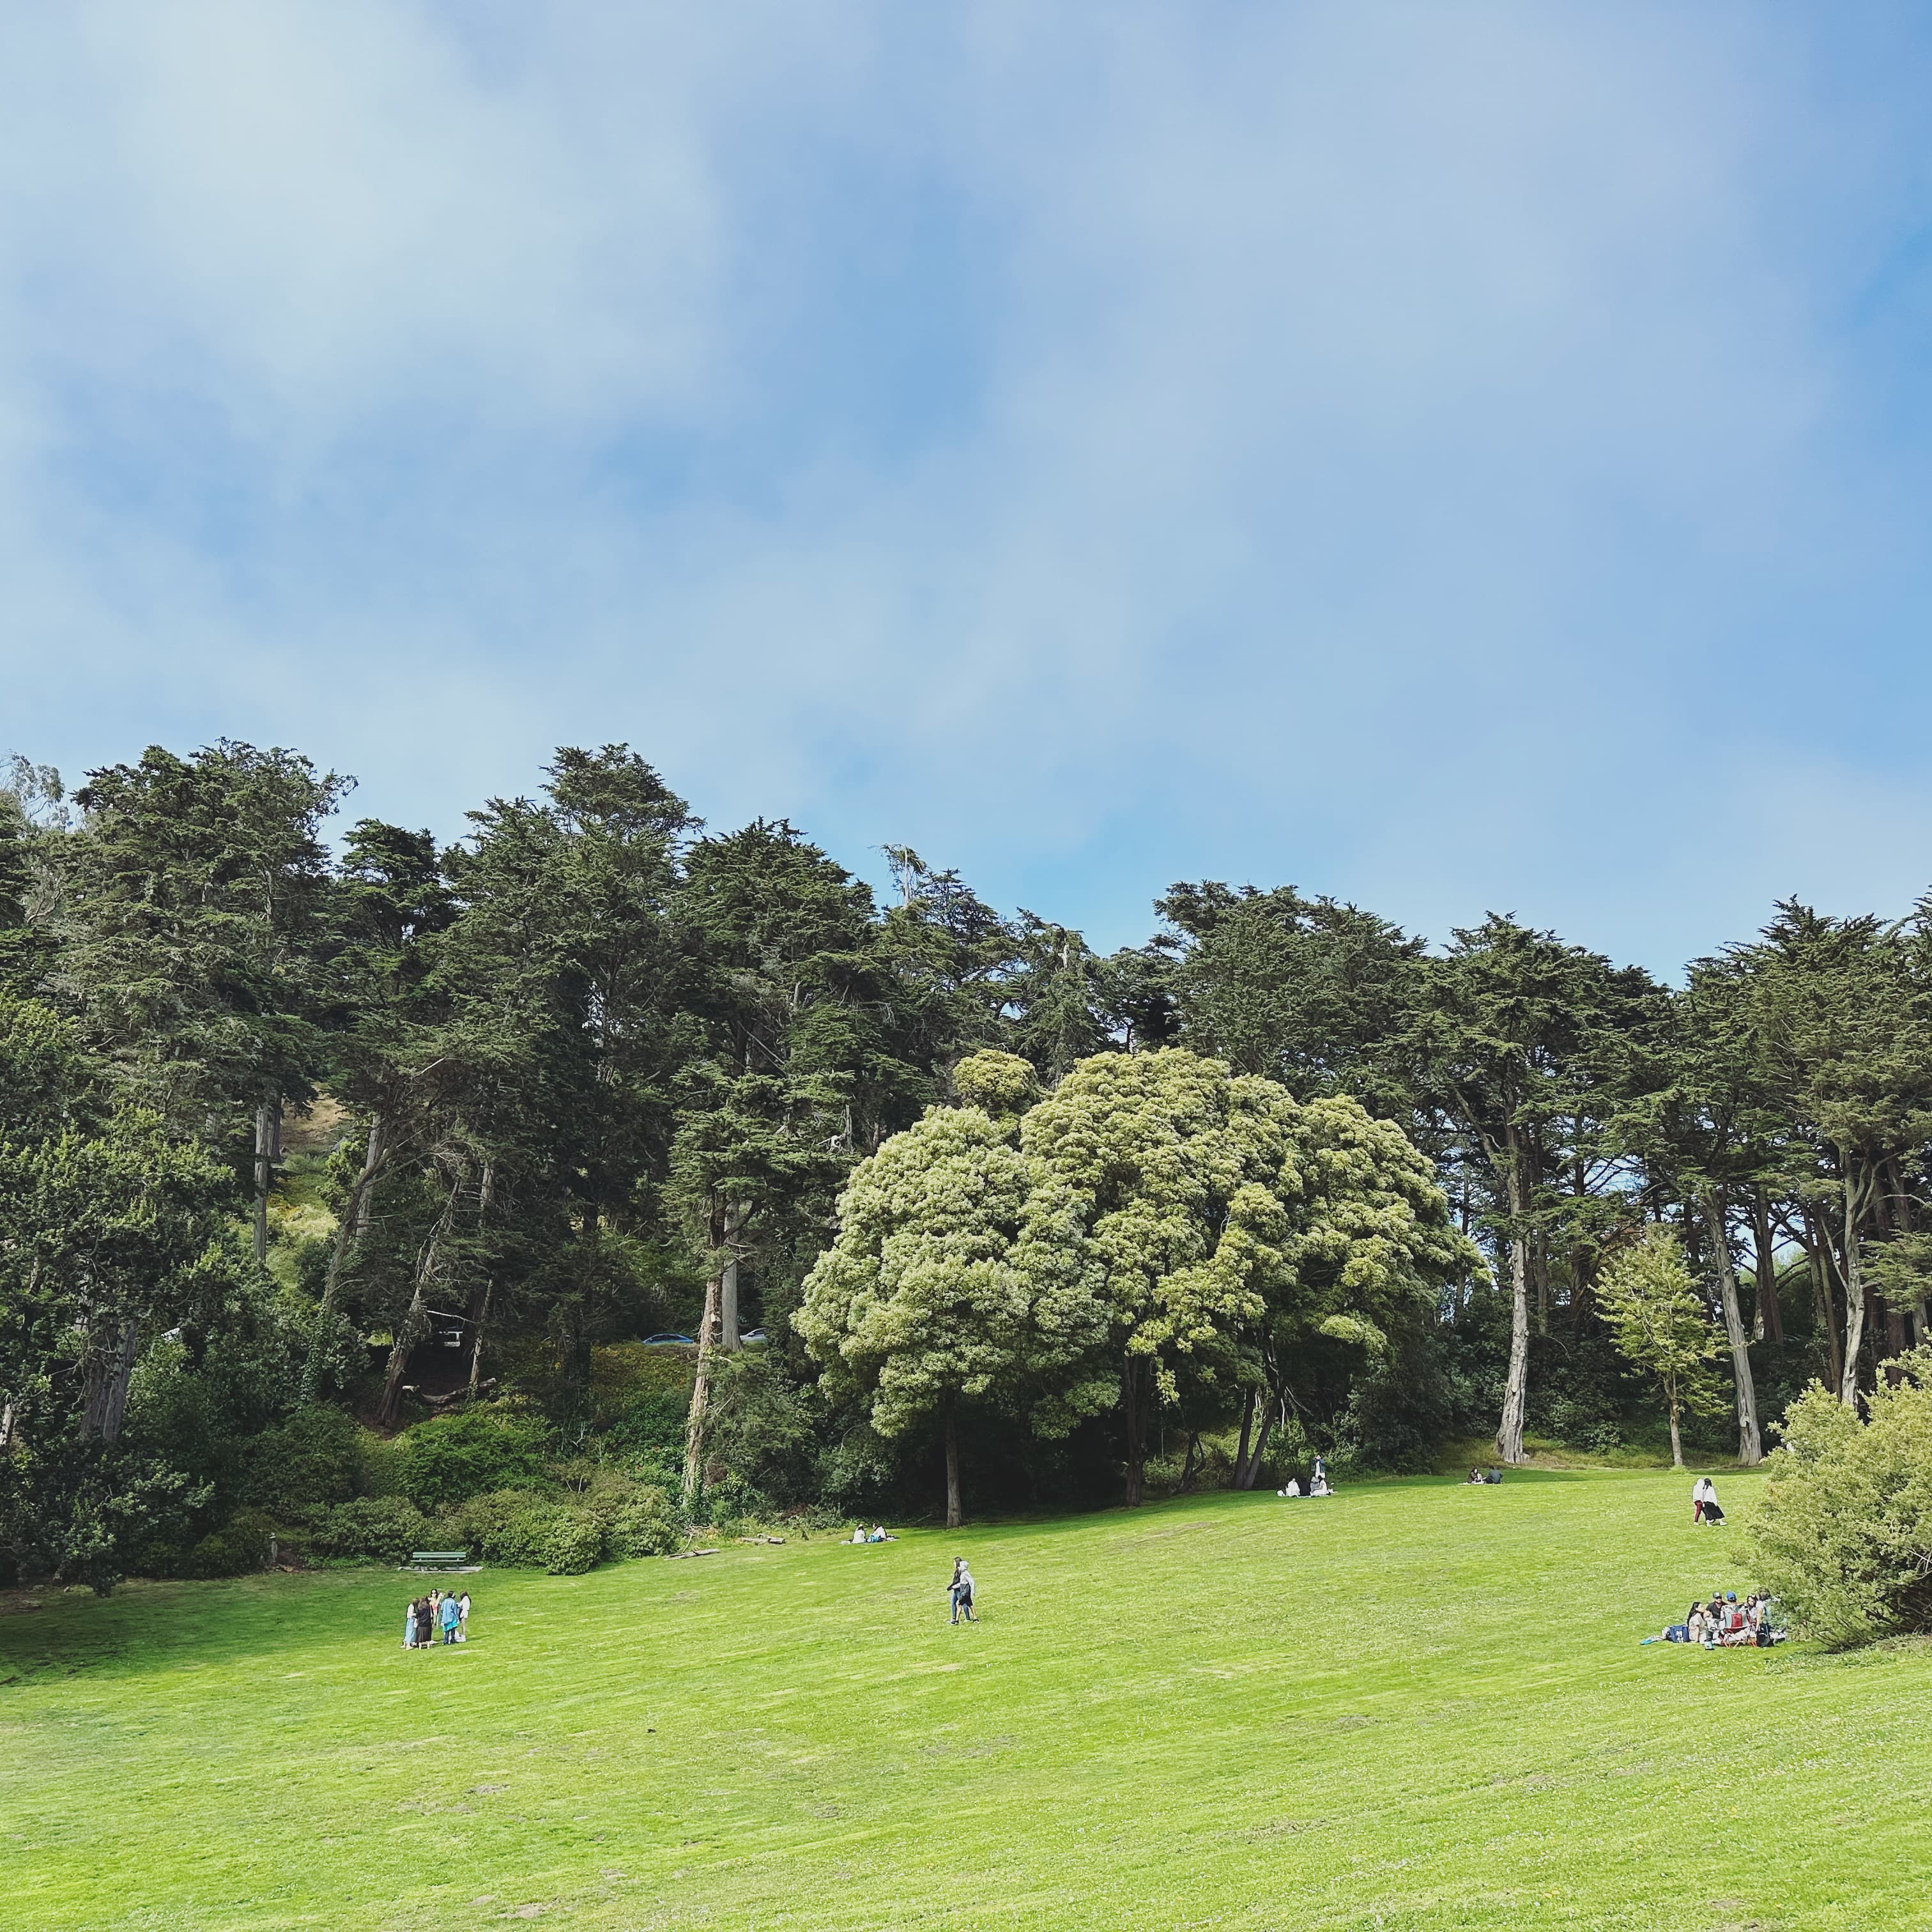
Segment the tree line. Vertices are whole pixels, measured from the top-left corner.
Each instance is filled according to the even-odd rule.
[[[487,800],[458,841],[346,814],[352,783],[293,752],[227,742],[98,770],[69,797],[56,773],[16,760],[0,810],[0,1529],[16,1550],[109,1549],[193,1492],[193,1474],[127,1440],[130,1399],[160,1359],[252,1392],[206,1397],[207,1432],[263,1426],[279,1405],[351,1401],[385,1426],[404,1420],[410,1354],[436,1321],[460,1315],[475,1393],[509,1370],[561,1420],[592,1421],[592,1348],[674,1323],[701,1341],[680,1448],[686,1490],[747,1484],[778,1499],[887,1487],[919,1459],[944,1460],[956,1508],[962,1428],[1004,1493],[1100,1494],[1178,1445],[1181,1481],[1203,1480],[1209,1444],[1236,1435],[1226,1479],[1252,1484],[1292,1441],[1400,1466],[1478,1426],[1513,1463],[1530,1433],[1604,1438],[1630,1409],[1624,1356],[1645,1360],[1624,1254],[1669,1229],[1684,1276],[1661,1289],[1713,1325],[1724,1375],[1671,1370],[1672,1391],[1721,1394],[1745,1463],[1762,1455],[1766,1420],[1814,1377],[1850,1405],[1924,1334],[1932,1226],[1922,1229],[1932,1132],[1932,905],[1898,920],[1779,905],[1760,934],[1690,964],[1678,987],[1498,914],[1440,946],[1336,898],[1203,880],[1170,887],[1148,944],[1099,956],[1071,928],[992,908],[956,874],[892,847],[884,901],[784,820],[714,833],[626,746],[560,751],[538,796]],[[344,1122],[323,1182],[331,1223],[290,1244],[272,1238],[286,1122],[324,1104]],[[1096,1135],[1190,1151],[1231,1180],[1162,1191],[1091,1165]],[[736,1345],[754,1322],[770,1338],[753,1361]]]

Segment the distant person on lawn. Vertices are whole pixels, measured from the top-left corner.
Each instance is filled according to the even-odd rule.
[[[1707,1474],[1696,1479],[1693,1489],[1694,1524],[1722,1524],[1725,1514],[1718,1504],[1714,1482]]]
[[[416,1606],[416,1648],[426,1648],[432,1642],[434,1616],[434,1607],[431,1596],[426,1595],[418,1600]]]
[[[460,1613],[457,1600],[453,1594],[445,1594],[442,1598],[439,1612],[443,1643],[453,1646],[457,1641]]]
[[[404,1640],[404,1648],[416,1648],[416,1636],[417,1613],[417,1602],[412,1598],[406,1607]]]
[[[467,1624],[472,1601],[469,1592],[465,1589],[458,1600],[458,1617],[456,1642],[466,1642]]]
[[[974,1608],[975,1584],[964,1558],[956,1558],[949,1592],[952,1608],[952,1622],[956,1625],[963,1616],[968,1622],[977,1622]]]

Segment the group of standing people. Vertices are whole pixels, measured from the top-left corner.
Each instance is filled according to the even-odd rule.
[[[471,1599],[466,1589],[459,1594],[434,1590],[411,1601],[406,1611],[404,1647],[426,1648],[438,1640],[446,1645],[466,1642]]]

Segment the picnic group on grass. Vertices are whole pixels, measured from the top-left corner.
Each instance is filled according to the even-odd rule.
[[[456,1594],[434,1589],[426,1595],[412,1600],[406,1610],[404,1647],[425,1648],[440,1640],[445,1646],[466,1642],[471,1601],[468,1591]]]
[[[1682,1622],[1667,1626],[1658,1636],[1642,1641],[1694,1644],[1710,1650],[1721,1647],[1768,1647],[1786,1639],[1786,1631],[1774,1627],[1773,1600],[1768,1593],[1752,1592],[1741,1604],[1735,1592],[1713,1594],[1708,1602],[1692,1602]]]
[[[1312,1472],[1306,1489],[1304,1490],[1298,1479],[1291,1477],[1286,1486],[1276,1492],[1279,1497],[1287,1498],[1328,1496],[1332,1494],[1327,1476],[1325,1460],[1318,1454],[1313,1460]]]

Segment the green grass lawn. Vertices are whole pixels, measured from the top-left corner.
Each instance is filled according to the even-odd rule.
[[[0,1920],[10,1932],[115,1928],[428,1928],[542,1916],[586,1928],[1932,1927],[1930,1648],[1900,1644],[1848,1657],[1638,1646],[1697,1592],[1735,1581],[1724,1532],[1689,1527],[1687,1477],[1620,1472],[1530,1473],[1480,1490],[1436,1479],[1356,1486],[1326,1503],[1228,1496],[854,1549],[820,1539],[559,1578],[484,1571],[467,1648],[405,1654],[399,1630],[411,1580],[372,1570],[131,1588],[108,1602],[65,1594],[0,1623]],[[969,1553],[983,1593],[980,1627],[949,1628],[942,1589],[955,1549]],[[1750,1481],[1720,1480],[1734,1522]]]

